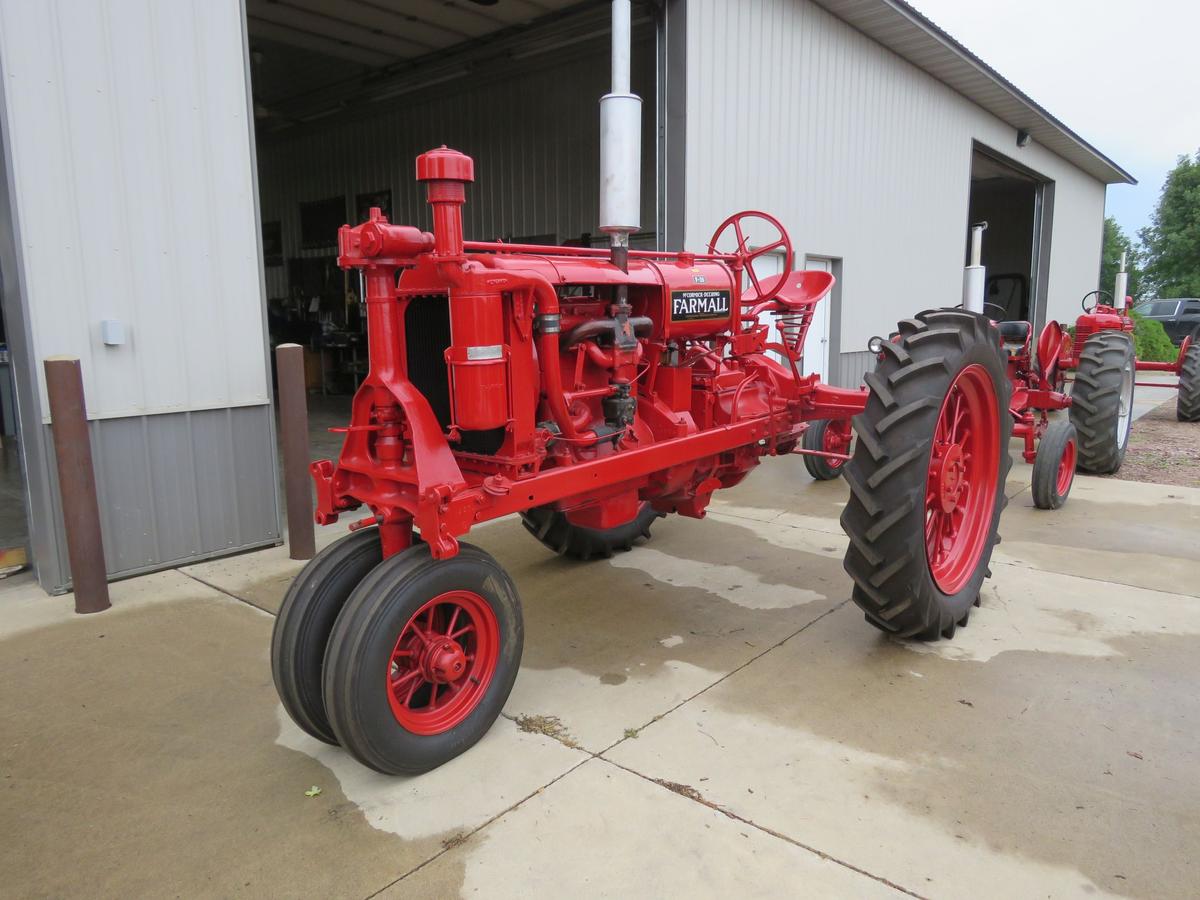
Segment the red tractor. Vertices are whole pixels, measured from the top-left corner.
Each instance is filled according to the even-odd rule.
[[[434,233],[392,224],[375,209],[368,222],[340,230],[340,265],[364,274],[371,370],[357,392],[339,461],[314,463],[320,523],[365,506],[370,514],[305,567],[288,592],[276,624],[271,657],[283,705],[302,728],[385,773],[416,773],[438,765],[475,743],[495,720],[514,682],[521,653],[522,623],[516,587],[494,558],[459,539],[474,525],[517,512],[533,536],[557,553],[580,560],[629,548],[668,512],[701,518],[715,490],[736,485],[766,457],[800,451],[841,462],[846,455],[798,447],[815,419],[844,429],[856,414],[858,441],[845,474],[852,492],[842,520],[851,541],[845,562],[868,620],[892,634],[930,638],[951,634],[976,604],[996,537],[1011,430],[1008,384],[995,330],[985,317],[955,310],[925,312],[899,323],[899,339],[876,346],[880,361],[865,390],[834,389],[796,367],[812,307],[833,285],[827,272],[791,272],[792,248],[786,232],[755,250],[746,249],[745,228],[759,213],[733,215],[716,231],[711,246],[732,233],[735,250],[702,254],[478,243],[462,240],[461,207],[474,170],[470,158],[445,147],[420,156],[416,167],[433,209]],[[752,269],[755,258],[778,249],[786,256],[785,274],[761,280]],[[784,342],[772,345],[758,315],[768,310],[780,319]]]
[[[861,391],[832,388],[797,368],[813,309],[834,283],[825,272],[792,272],[792,244],[780,223],[760,212],[738,213],[720,224],[705,253],[630,250],[627,239],[638,228],[639,100],[628,89],[629,0],[613,0],[614,87],[601,102],[601,229],[611,234],[611,249],[465,242],[461,212],[474,172],[471,158],[444,147],[419,156],[415,167],[433,213],[433,233],[391,223],[375,209],[365,223],[339,230],[339,265],[363,276],[371,370],[357,389],[339,460],[314,463],[319,523],[365,508],[367,514],[305,567],[287,593],[273,631],[271,668],[283,705],[301,728],[380,772],[414,774],[437,766],[474,745],[495,721],[517,677],[524,636],[517,587],[494,558],[461,539],[477,524],[514,513],[549,550],[577,560],[610,555],[649,537],[656,518],[673,513],[702,519],[714,491],[736,485],[766,458],[796,452],[844,469],[851,493],[841,521],[850,539],[845,565],[868,621],[892,635],[930,639],[952,635],[977,602],[997,535],[1011,432],[1010,391],[996,329],[983,315],[957,310],[931,310],[900,322],[896,340],[871,342],[880,362]],[[753,263],[775,251],[784,255],[782,274],[760,277]],[[852,416],[857,437],[851,458],[847,451]],[[776,320],[778,340],[761,316]]]
[[[987,281],[980,260],[981,239],[987,223],[972,225],[971,254],[964,285],[964,307],[998,315],[995,319],[1007,359],[1014,436],[1024,439],[1023,458],[1033,464],[1031,491],[1036,507],[1056,510],[1067,500],[1076,470],[1096,474],[1114,474],[1124,461],[1133,419],[1134,386],[1178,387],[1177,416],[1180,421],[1200,421],[1200,347],[1185,339],[1174,362],[1138,361],[1132,336],[1135,323],[1106,291],[1093,291],[1082,299],[1083,313],[1076,319],[1073,338],[1057,321],[1049,321],[1038,338],[1035,356],[1031,322],[1004,320],[1008,308],[983,300]],[[1181,377],[1177,385],[1136,382],[1136,371],[1171,372]],[[1117,294],[1124,295],[1125,273],[1117,275]],[[1068,418],[1051,420],[1050,412],[1068,409]],[[1074,372],[1072,388],[1068,394],[1066,372]]]

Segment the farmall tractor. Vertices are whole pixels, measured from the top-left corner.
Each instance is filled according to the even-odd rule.
[[[892,635],[924,639],[952,636],[977,602],[997,535],[1012,427],[1009,384],[995,326],[985,316],[959,309],[922,312],[899,323],[896,340],[873,342],[879,361],[864,390],[837,389],[799,372],[798,363],[812,310],[834,283],[826,272],[792,272],[792,245],[781,224],[759,212],[736,213],[718,227],[706,253],[631,251],[627,236],[638,227],[640,101],[628,92],[629,0],[614,6],[614,88],[601,102],[601,220],[612,248],[546,247],[464,241],[461,212],[473,174],[472,159],[446,147],[424,153],[415,164],[432,209],[433,233],[389,222],[375,209],[367,222],[339,230],[340,266],[363,273],[371,369],[356,393],[339,460],[314,463],[320,524],[359,509],[351,533],[321,552],[292,583],[274,628],[272,670],[283,705],[301,728],[380,772],[414,774],[436,767],[474,745],[497,718],[517,676],[524,634],[517,587],[494,558],[461,539],[478,523],[517,513],[534,539],[564,557],[583,560],[628,549],[667,513],[702,518],[715,490],[735,486],[765,459],[798,452],[844,466],[851,494],[841,521],[850,539],[845,565],[868,621]],[[852,416],[857,437],[852,458],[804,439],[814,421],[848,436]],[[783,274],[762,279],[753,266],[764,254],[783,252]],[[749,227],[778,229],[775,239],[749,244]],[[759,318],[768,313],[778,321],[778,342]]]
[[[1059,322],[1049,321],[1039,336],[1034,354],[1031,322],[1002,320],[1007,308],[984,301],[985,271],[980,262],[982,235],[988,223],[972,225],[971,260],[964,279],[964,306],[989,313],[999,312],[998,326],[1012,390],[1010,402],[1014,436],[1024,439],[1023,458],[1033,464],[1031,490],[1035,504],[1042,509],[1058,509],[1067,499],[1077,470],[1094,474],[1111,474],[1118,471],[1124,459],[1131,430],[1135,386],[1178,387],[1177,418],[1181,421],[1200,421],[1200,348],[1191,337],[1184,340],[1174,362],[1138,361],[1132,334],[1136,323],[1126,312],[1127,275],[1123,256],[1113,294],[1096,290],[1084,296],[1072,338]],[[1136,381],[1137,371],[1170,372],[1180,377],[1177,384]],[[1050,420],[1049,412],[1066,409],[1068,417]],[[1066,389],[1068,371],[1074,373],[1071,391]]]

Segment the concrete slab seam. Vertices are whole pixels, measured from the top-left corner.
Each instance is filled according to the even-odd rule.
[[[447,846],[396,878],[365,897],[364,900],[371,900],[398,883],[419,871],[442,856],[460,847],[473,836],[526,802],[542,793],[548,788],[598,756],[585,751],[589,755],[576,764],[469,831],[458,834],[453,844]]]
[[[757,823],[711,801],[674,790],[658,779],[652,778],[626,766],[602,757],[601,761],[651,783],[660,789],[671,792],[715,811],[725,816],[815,855],[822,859],[841,866],[858,874],[876,881],[892,889],[921,900],[929,900],[926,896],[823,851],[787,835]]]
[[[273,618],[277,617],[277,613],[271,610],[253,603],[245,598],[240,596],[213,583],[207,581],[181,569],[175,569],[181,574],[193,580],[252,608],[260,612],[267,614]]]
[[[797,636],[826,617],[836,612],[848,604],[851,600],[847,599],[822,613],[779,641],[729,671],[713,682],[680,701],[669,709],[656,715],[636,730],[640,731],[672,713],[744,669]],[[633,738],[623,737],[593,755],[599,758],[620,744]]]

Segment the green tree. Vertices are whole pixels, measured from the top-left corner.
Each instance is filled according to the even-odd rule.
[[[1122,254],[1127,254],[1126,270],[1128,274],[1127,293],[1136,300],[1142,299],[1141,291],[1144,285],[1140,252],[1131,239],[1126,235],[1113,217],[1109,216],[1104,220],[1103,245],[1099,288],[1109,292],[1114,289],[1116,273],[1118,273]]]
[[[1176,167],[1168,174],[1151,225],[1139,233],[1145,252],[1144,276],[1149,296],[1169,298],[1180,297],[1200,297],[1200,150],[1193,158],[1187,155],[1179,157]]]

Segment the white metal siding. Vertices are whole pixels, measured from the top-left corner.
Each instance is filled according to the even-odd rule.
[[[0,58],[3,62],[15,208],[22,230],[26,294],[36,355],[70,354],[81,358],[90,418],[104,418],[268,403],[243,44],[243,18],[238,0],[113,0],[103,3],[62,0],[0,0]],[[126,324],[126,345],[106,348],[98,336],[101,319],[118,318]],[[38,366],[43,418],[49,416]]]
[[[897,319],[927,307],[960,303],[966,235],[972,143],[976,139],[1056,182],[1049,284],[1049,316],[1072,319],[1081,295],[1095,287],[1099,266],[1105,185],[1036,143],[1022,151],[1015,147],[1016,130],[808,0],[689,0],[688,40],[686,244],[697,251],[706,243],[714,226],[735,209],[760,208],[776,214],[791,231],[798,261],[808,254],[843,258],[841,352],[861,351],[870,335],[889,333]]]

